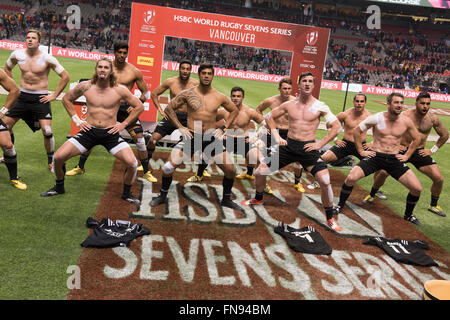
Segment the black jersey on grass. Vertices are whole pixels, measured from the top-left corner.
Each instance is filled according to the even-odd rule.
[[[363,244],[369,245],[373,245],[377,246],[383,250],[392,258],[396,261],[401,263],[414,265],[421,266],[438,266],[436,262],[429,256],[423,250],[429,250],[429,246],[426,242],[419,240],[414,241],[410,241],[398,239],[392,239],[380,237],[372,237],[364,240]]]
[[[310,226],[305,227],[300,229],[293,228],[283,223],[284,222],[279,222],[278,226],[274,228],[274,231],[285,239],[289,247],[295,251],[305,253],[311,254],[328,255],[332,253],[332,249],[329,245],[323,238],[319,232]]]
[[[95,230],[81,244],[82,247],[87,247],[108,248],[121,246],[124,247],[128,246],[131,241],[141,236],[150,234],[150,230],[140,224],[133,224],[128,221],[117,220],[115,221],[105,218],[99,222],[93,218],[89,217],[86,222],[86,226]]]

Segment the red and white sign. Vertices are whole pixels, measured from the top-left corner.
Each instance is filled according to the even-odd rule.
[[[321,82],[323,69],[329,37],[329,29],[316,27],[230,16],[184,10],[137,3],[133,3],[130,27],[130,37],[128,61],[141,70],[150,91],[160,85],[162,69],[173,69],[171,61],[163,61],[163,56],[165,36],[251,47],[288,51],[293,52],[290,76],[293,81],[293,93],[297,92],[297,79],[301,73],[307,71],[314,74],[317,83]],[[281,76],[224,69],[215,69],[216,75],[261,81],[277,82]],[[140,119],[147,121],[156,121],[156,109],[151,102],[151,107],[141,115]],[[318,98],[320,93],[320,87],[316,86],[313,95]]]
[[[405,99],[406,98],[416,99],[420,92],[418,91],[392,88],[388,88],[376,86],[361,84],[353,83],[349,83],[349,87],[348,91],[353,92],[361,92],[367,94],[373,94],[382,95],[386,96],[394,92],[398,92],[404,95]],[[338,81],[323,80],[321,84],[321,89],[326,89],[342,91],[346,91],[347,83],[338,82]],[[447,94],[433,93],[430,92],[431,100],[435,101],[446,102],[450,102],[450,95]]]

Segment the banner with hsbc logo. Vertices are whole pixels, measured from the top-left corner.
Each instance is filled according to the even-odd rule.
[[[309,26],[246,18],[191,11],[137,3],[133,3],[130,27],[130,44],[128,61],[141,70],[148,86],[151,91],[161,83],[161,71],[165,69],[177,69],[172,67],[173,61],[163,61],[166,37],[203,41],[257,48],[287,51],[292,53],[292,62],[288,74],[293,81],[293,92],[297,91],[297,78],[302,72],[309,71],[314,74],[318,83],[322,80],[322,75],[329,36],[329,29]],[[260,81],[271,81],[282,78],[278,75],[220,68],[218,75]],[[156,108],[150,108],[141,115],[140,120],[151,121],[156,121]],[[318,85],[312,94],[319,98],[320,88]]]

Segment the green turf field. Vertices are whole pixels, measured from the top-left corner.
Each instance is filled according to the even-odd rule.
[[[67,268],[72,265],[76,265],[81,252],[80,244],[89,233],[84,224],[87,217],[94,215],[112,168],[113,158],[102,148],[95,148],[85,166],[89,174],[79,177],[67,177],[65,196],[48,199],[39,197],[41,193],[54,185],[54,176],[48,171],[45,151],[41,132],[32,133],[21,120],[14,128],[19,165],[19,175],[28,186],[28,191],[20,191],[9,186],[7,169],[0,167],[0,194],[2,194],[2,221],[0,225],[2,244],[0,248],[0,277],[2,281],[0,288],[0,299],[65,299],[66,295]],[[422,197],[414,212],[424,225],[419,229],[450,252],[450,240],[447,234],[450,227],[450,218],[442,218],[427,212],[430,195],[430,180],[418,172],[423,188]],[[228,96],[231,86],[242,86],[246,92],[245,103],[255,108],[263,99],[278,93],[276,84],[216,77],[213,82],[213,86]],[[52,102],[53,119],[53,130],[57,149],[65,140],[70,130],[70,120],[60,101]],[[407,191],[390,177],[383,189],[389,198],[384,202],[400,215],[403,213]],[[93,73],[94,62],[64,58],[57,58],[68,71],[72,82],[82,78],[89,78]],[[322,90],[320,99],[328,104],[335,114],[342,110],[345,92]],[[377,112],[386,108],[373,100],[385,101],[385,96],[369,95],[367,107],[370,112]],[[433,156],[438,163],[444,163],[444,159],[450,156],[450,149],[448,144]],[[449,184],[445,182],[440,204],[446,212],[450,212],[450,206],[444,197],[449,194]],[[51,72],[49,89],[54,91],[59,80],[55,73]],[[369,191],[373,177],[367,177],[359,183]],[[0,50],[0,66],[8,58],[10,51]],[[450,176],[449,169],[441,164],[441,170],[447,180]],[[14,70],[14,79],[18,82],[21,76],[17,66]],[[446,103],[433,103],[433,107],[450,108]],[[163,79],[178,74],[174,72],[164,72]],[[66,166],[70,168],[76,164],[77,159],[71,159]],[[450,119],[441,117],[448,128],[450,128]],[[346,106],[351,107],[352,94],[350,93]],[[414,101],[408,98],[405,103],[413,105]],[[326,132],[318,131],[318,138],[322,137]],[[6,96],[0,96],[0,103],[4,103]]]

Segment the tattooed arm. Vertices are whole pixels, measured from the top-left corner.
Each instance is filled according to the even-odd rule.
[[[179,129],[183,136],[193,138],[188,128],[185,127],[180,123],[176,114],[176,110],[180,108],[185,104],[195,109],[196,105],[198,108],[198,100],[201,107],[201,100],[199,96],[193,92],[193,89],[190,89],[183,91],[170,101],[164,111],[169,120]]]
[[[91,81],[83,81],[75,87],[67,92],[62,98],[62,102],[67,112],[77,126],[80,127],[80,130],[85,131],[89,130],[92,127],[85,121],[81,120],[78,116],[74,107],[73,106],[74,101],[83,95],[91,86]]]

